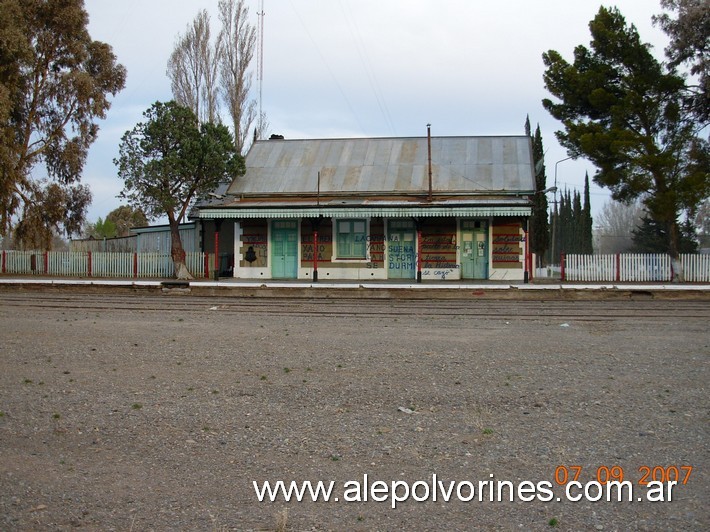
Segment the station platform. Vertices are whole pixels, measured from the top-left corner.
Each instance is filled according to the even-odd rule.
[[[469,298],[473,297],[511,299],[554,299],[649,297],[663,299],[685,298],[710,300],[710,284],[694,283],[603,283],[551,282],[547,280],[539,280],[528,283],[518,282],[478,282],[440,281],[433,282],[353,281],[253,280],[234,279],[177,281],[173,279],[139,279],[57,278],[25,276],[2,276],[0,280],[0,289],[71,289],[96,291],[109,290],[126,290],[169,293],[190,293],[194,295],[205,295],[265,297],[360,297]]]

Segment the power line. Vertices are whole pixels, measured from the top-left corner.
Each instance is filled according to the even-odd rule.
[[[358,125],[363,134],[365,134],[365,129],[359,119],[358,116],[334,73],[330,67],[321,50],[317,43],[313,37],[300,14],[291,0],[289,2],[301,25],[314,46],[327,70],[330,75]]]
[[[263,45],[264,41],[264,20],[265,16],[264,7],[264,0],[260,0],[260,10],[257,14],[259,17],[259,46],[257,55],[258,71],[258,76],[257,74],[259,89],[259,108],[258,127],[259,135],[263,135],[263,107],[262,109],[263,101],[263,73],[264,53],[264,49]]]
[[[363,40],[356,22],[349,8],[347,12],[342,0],[338,3],[342,11],[355,45],[357,51],[364,68],[367,78],[383,117],[393,135],[396,136],[396,129],[382,92],[376,77]]]

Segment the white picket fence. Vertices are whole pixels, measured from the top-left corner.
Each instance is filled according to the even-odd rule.
[[[627,254],[605,255],[584,255],[570,254],[563,257],[561,276],[563,281],[608,282],[668,282],[672,280],[673,274],[670,256],[665,254]],[[689,282],[710,282],[710,255],[692,254],[683,254],[679,256],[684,273],[684,281]]]
[[[533,279],[560,279],[561,275],[561,269],[560,265],[548,265],[544,267],[536,267],[533,272]]]
[[[170,254],[160,253],[102,252],[57,252],[19,251],[1,251],[1,274],[77,276],[82,277],[158,278],[169,278],[174,276],[174,267]],[[186,253],[186,267],[195,278],[204,278],[209,276],[210,271],[213,267],[211,254],[199,252]]]
[[[681,262],[683,266],[685,279],[686,281],[701,282],[710,282],[710,255],[706,254],[690,254],[686,255],[681,255]]]

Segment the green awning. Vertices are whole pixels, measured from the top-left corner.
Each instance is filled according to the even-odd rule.
[[[198,217],[202,219],[252,219],[303,218],[316,218],[320,216],[331,218],[362,218],[381,217],[386,218],[409,217],[526,217],[531,215],[531,207],[498,206],[480,207],[384,207],[364,207],[360,208],[348,207],[292,208],[240,208],[203,209],[199,211]]]

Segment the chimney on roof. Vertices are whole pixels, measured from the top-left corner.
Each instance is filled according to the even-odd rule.
[[[284,140],[284,136],[283,135],[273,134],[272,133],[269,140]]]

